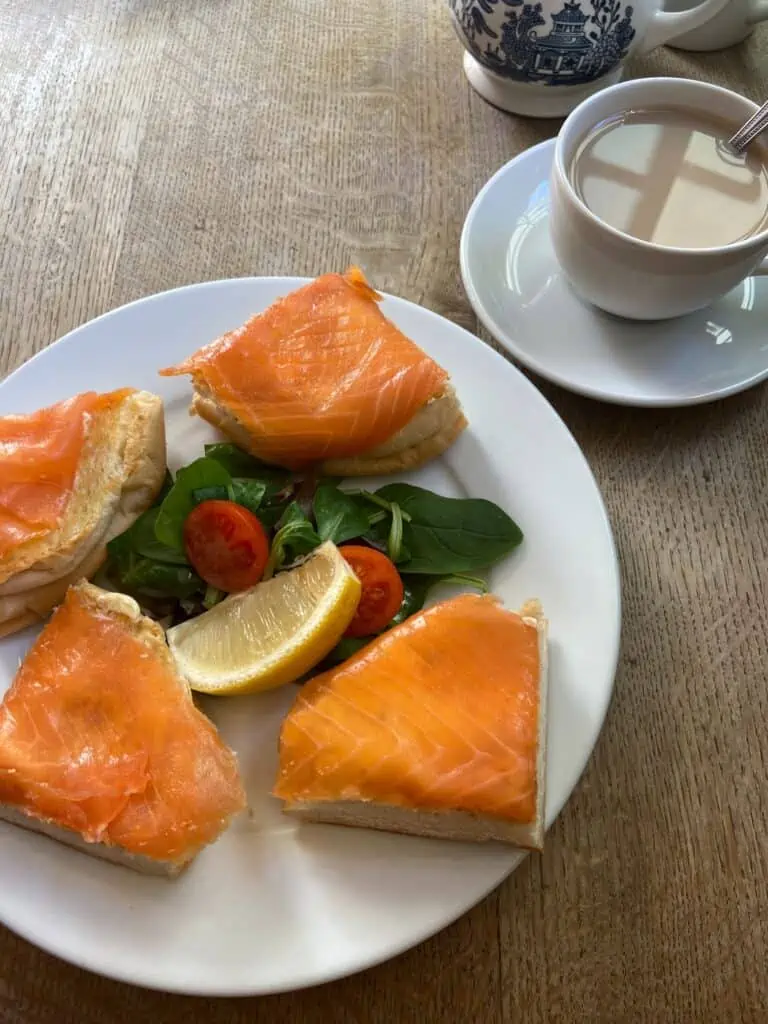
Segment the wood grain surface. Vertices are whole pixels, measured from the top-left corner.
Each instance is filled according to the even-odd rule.
[[[532,858],[487,901],[437,937],[385,966],[318,990],[259,1000],[205,1001],[144,992],[82,973],[0,930],[0,1024],[128,1024],[134,1022],[409,1024],[543,1022],[768,1022],[768,525],[768,387],[691,411],[649,412],[608,407],[541,385],[582,444],[605,495],[620,547],[625,598],[623,655],[608,723],[584,778],[550,835],[543,858]],[[435,0],[0,0],[0,372],[9,371],[75,325],[126,301],[183,283],[246,274],[314,274],[359,260],[376,284],[478,330],[460,283],[456,250],[462,221],[476,190],[509,157],[555,132],[557,123],[518,120],[489,107],[469,91],[444,3]],[[762,101],[768,93],[768,37],[759,33],[742,48],[703,57],[661,50],[632,67],[633,74],[674,73],[719,82]]]

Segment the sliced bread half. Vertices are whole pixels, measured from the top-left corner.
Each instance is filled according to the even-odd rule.
[[[282,728],[280,743],[280,767],[275,791],[288,814],[309,820],[447,839],[477,841],[494,840],[529,849],[542,849],[545,826],[547,659],[547,624],[538,602],[531,602],[518,613],[505,611],[494,599],[465,595],[425,610],[378,639],[360,654],[304,685]]]
[[[148,873],[176,876],[204,847],[215,840],[246,803],[235,757],[207,718],[195,707],[186,681],[177,673],[160,626],[142,615],[135,601],[124,595],[106,592],[84,581],[70,588],[64,601],[31,648],[0,708],[0,819],[40,832],[86,853]]]

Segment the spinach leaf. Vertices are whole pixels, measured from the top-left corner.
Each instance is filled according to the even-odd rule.
[[[318,486],[314,496],[313,507],[314,516],[317,524],[317,534],[322,541],[330,540],[337,544],[355,538],[364,536],[369,528],[369,517],[361,502],[357,498],[342,491],[333,482],[323,482]]]
[[[404,597],[400,608],[393,618],[388,628],[396,626],[400,624],[423,608],[430,590],[438,581],[428,576],[422,576],[416,575],[412,577],[408,575],[402,575],[404,590]]]
[[[366,490],[352,491],[347,493],[357,496],[365,501],[370,503],[380,509],[390,513],[393,511],[393,503],[381,495],[383,488],[376,492],[371,492]],[[381,515],[371,516],[378,521],[382,519]],[[407,521],[409,518],[408,514],[403,513],[403,518]]]
[[[468,573],[491,566],[517,547],[524,537],[520,529],[506,513],[492,502],[482,499],[459,499],[447,498],[410,484],[394,483],[377,490],[376,495],[385,501],[399,505],[403,514],[402,540],[409,556],[406,566],[408,574],[450,575]]]
[[[375,637],[369,636],[367,637],[343,637],[325,658],[320,666],[321,670],[335,666],[347,660],[371,642]]]
[[[264,463],[231,443],[216,443],[205,445],[205,457],[214,460],[224,467],[232,477],[240,477],[284,484],[290,479],[291,475],[289,471]]]
[[[435,586],[439,583],[466,586],[472,587],[482,594],[487,594],[489,588],[486,580],[480,577],[462,573],[457,573],[444,576],[435,581]]]
[[[383,518],[379,518],[379,513],[375,514],[369,521],[369,528],[365,538],[370,544],[385,553],[398,567],[402,566],[407,571],[410,552],[403,542],[403,533],[404,519],[399,506],[394,505],[391,512],[382,514]]]
[[[267,483],[267,488],[258,511],[258,516],[267,530],[274,529],[286,513],[290,505],[294,501],[296,490],[294,483],[290,482],[286,485]]]
[[[205,591],[205,584],[191,568],[160,563],[144,558],[135,558],[127,569],[120,574],[120,581],[124,589],[131,593],[156,597],[173,597],[179,599],[189,598],[199,591]]]
[[[156,537],[155,528],[160,509],[156,507],[146,511],[125,531],[107,544],[108,562],[118,567],[127,565],[134,554],[163,563],[187,565],[186,555],[161,543]]]
[[[257,514],[266,530],[270,530],[276,527],[278,523],[284,515],[290,503],[291,502],[266,502],[260,506]]]
[[[263,579],[269,579],[282,565],[314,550],[321,542],[310,521],[297,502],[292,501],[278,523],[278,528],[272,542],[270,553]]]
[[[310,520],[297,502],[291,501],[278,524],[278,532],[283,533],[283,543],[295,548],[296,554],[306,554],[319,544],[320,540],[312,525]]]
[[[284,513],[294,493],[293,474],[287,470],[264,463],[229,442],[205,445],[206,457],[220,463],[232,475],[236,501],[258,514],[265,528],[272,529]],[[264,486],[262,496],[256,501],[256,484]]]
[[[233,496],[234,501],[258,515],[261,504],[267,491],[267,484],[261,480],[238,478],[232,480]]]
[[[183,527],[187,516],[195,504],[193,492],[213,487],[223,487],[229,490],[232,485],[230,474],[220,463],[211,458],[203,457],[178,471],[174,484],[161,504],[155,526],[156,537],[162,544],[184,552]]]
[[[411,553],[403,542],[403,526],[412,517],[396,502],[388,501],[377,494],[366,491],[351,492],[361,504],[376,507],[377,511],[368,511],[368,530],[363,534],[364,538],[387,554],[392,561],[399,565],[408,561]]]
[[[223,485],[195,488],[191,493],[193,505],[197,505],[210,500],[230,500],[230,489]]]
[[[164,563],[187,565],[187,557],[175,549],[164,544],[157,539],[156,530],[156,525],[161,509],[157,507],[149,510],[137,519],[129,531],[131,542],[137,554],[146,558]]]
[[[229,500],[241,505],[257,515],[262,501],[267,491],[267,484],[262,481],[240,478],[232,479],[230,486],[217,485],[193,489],[191,495],[193,506],[209,500]]]

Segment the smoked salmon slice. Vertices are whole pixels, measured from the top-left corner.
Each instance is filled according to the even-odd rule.
[[[160,371],[164,375],[191,374],[198,395],[192,409],[218,426],[262,460],[296,469],[322,461],[356,456],[375,448],[396,435],[431,401],[444,393],[449,375],[380,312],[379,297],[356,267],[344,274],[326,274],[280,300],[236,330],[224,335],[176,366]],[[453,412],[451,442],[465,423],[459,410]]]
[[[30,822],[65,830],[58,838],[74,836],[88,844],[100,844],[177,869],[220,834],[234,814],[244,807],[245,799],[234,754],[225,746],[210,721],[194,706],[187,687],[175,670],[160,627],[142,616],[135,602],[123,595],[108,594],[85,582],[73,586],[27,655],[0,708],[0,804],[3,810],[20,811]]]
[[[463,595],[428,608],[377,639],[346,662],[304,685],[283,725],[280,738],[279,773],[273,794],[286,802],[285,810],[311,819],[451,838],[496,839],[539,849],[543,838],[543,822],[546,668],[545,623],[536,605],[520,614],[505,610],[495,598]]]
[[[133,390],[125,389],[105,394],[84,393],[28,415],[11,415],[0,417],[0,560],[15,551],[21,545],[41,537],[56,528],[63,517],[74,487],[80,458],[94,414],[119,404]]]

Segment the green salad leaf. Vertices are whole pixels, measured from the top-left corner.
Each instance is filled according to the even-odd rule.
[[[431,588],[439,582],[429,576],[417,576],[401,575],[404,591],[404,597],[400,608],[393,618],[390,624],[390,628],[400,624],[423,608]]]
[[[216,443],[205,446],[206,457],[217,462],[231,474],[233,490],[232,499],[257,514],[267,528],[272,528],[282,516],[294,493],[293,476],[289,471],[264,463],[230,443]]]
[[[305,514],[298,503],[294,501],[289,504],[277,525],[277,530],[273,539],[265,572],[264,579],[268,579],[285,564],[309,553],[322,542],[314,529],[310,520]]]
[[[178,471],[173,485],[160,506],[155,526],[155,533],[158,540],[165,545],[184,553],[183,529],[185,520],[192,509],[198,502],[194,496],[195,492],[222,487],[230,494],[232,486],[232,479],[227,469],[213,458],[204,457],[198,459]]]
[[[262,502],[267,492],[268,484],[262,480],[238,478],[232,480],[232,500],[259,516]]]
[[[328,540],[338,544],[357,539],[385,551],[397,565],[404,583],[404,602],[386,629],[398,625],[424,607],[432,588],[442,583],[473,587],[485,593],[486,581],[477,575],[514,550],[524,538],[519,528],[503,510],[486,499],[451,499],[409,484],[391,483],[375,491],[341,489],[338,481],[323,480],[316,486],[312,475],[303,482],[288,471],[262,463],[231,443],[206,445],[205,456],[180,469],[175,479],[169,474],[156,501],[128,530],[108,543],[105,578],[136,597],[157,614],[178,621],[201,612],[226,597],[221,591],[206,585],[187,561],[182,532],[189,512],[203,500],[233,500],[257,515],[272,538],[265,580]],[[372,641],[373,637],[344,638],[325,660],[324,666],[340,663]]]
[[[477,590],[482,594],[487,594],[489,588],[486,580],[481,577],[463,573],[454,573],[439,578],[435,583],[458,585],[471,587]]]
[[[229,487],[222,485],[197,488],[191,492],[193,507],[206,501],[215,500],[229,500],[231,491],[233,493],[233,484]]]
[[[214,460],[224,467],[232,477],[238,477],[261,480],[265,482],[269,480],[282,486],[291,478],[292,474],[288,471],[263,462],[231,443],[215,443],[205,445],[205,457]]]
[[[329,653],[323,661],[320,668],[324,669],[329,668],[342,663],[347,660],[370,643],[375,637],[343,637]]]
[[[164,563],[175,564],[187,564],[186,555],[162,542],[156,536],[156,525],[160,510],[157,505],[144,512],[128,529],[107,544],[108,558],[119,563],[134,553],[144,558]]]
[[[402,546],[400,560],[409,574],[452,575],[470,573],[490,567],[515,549],[523,539],[522,531],[505,512],[492,502],[482,499],[462,499],[448,498],[410,484],[393,483],[379,489],[375,495],[402,510]],[[407,561],[402,557],[403,549],[408,553]]]
[[[369,517],[363,504],[355,496],[344,492],[333,482],[326,481],[318,485],[313,502],[313,512],[317,526],[317,534],[321,541],[330,540],[337,545],[354,538],[363,537],[369,530]]]
[[[375,493],[364,491],[351,492],[361,504],[368,506],[368,529],[362,536],[371,543],[385,552],[394,563],[399,565],[408,561],[410,553],[403,541],[403,524],[411,519],[397,502],[391,502]]]
[[[265,500],[259,509],[257,514],[263,525],[268,531],[274,529],[285,513],[293,498],[285,500],[275,500],[269,501]]]
[[[205,584],[189,566],[176,566],[138,557],[133,559],[125,571],[120,573],[120,583],[130,593],[152,597],[172,597],[178,599],[186,599],[205,589]]]

